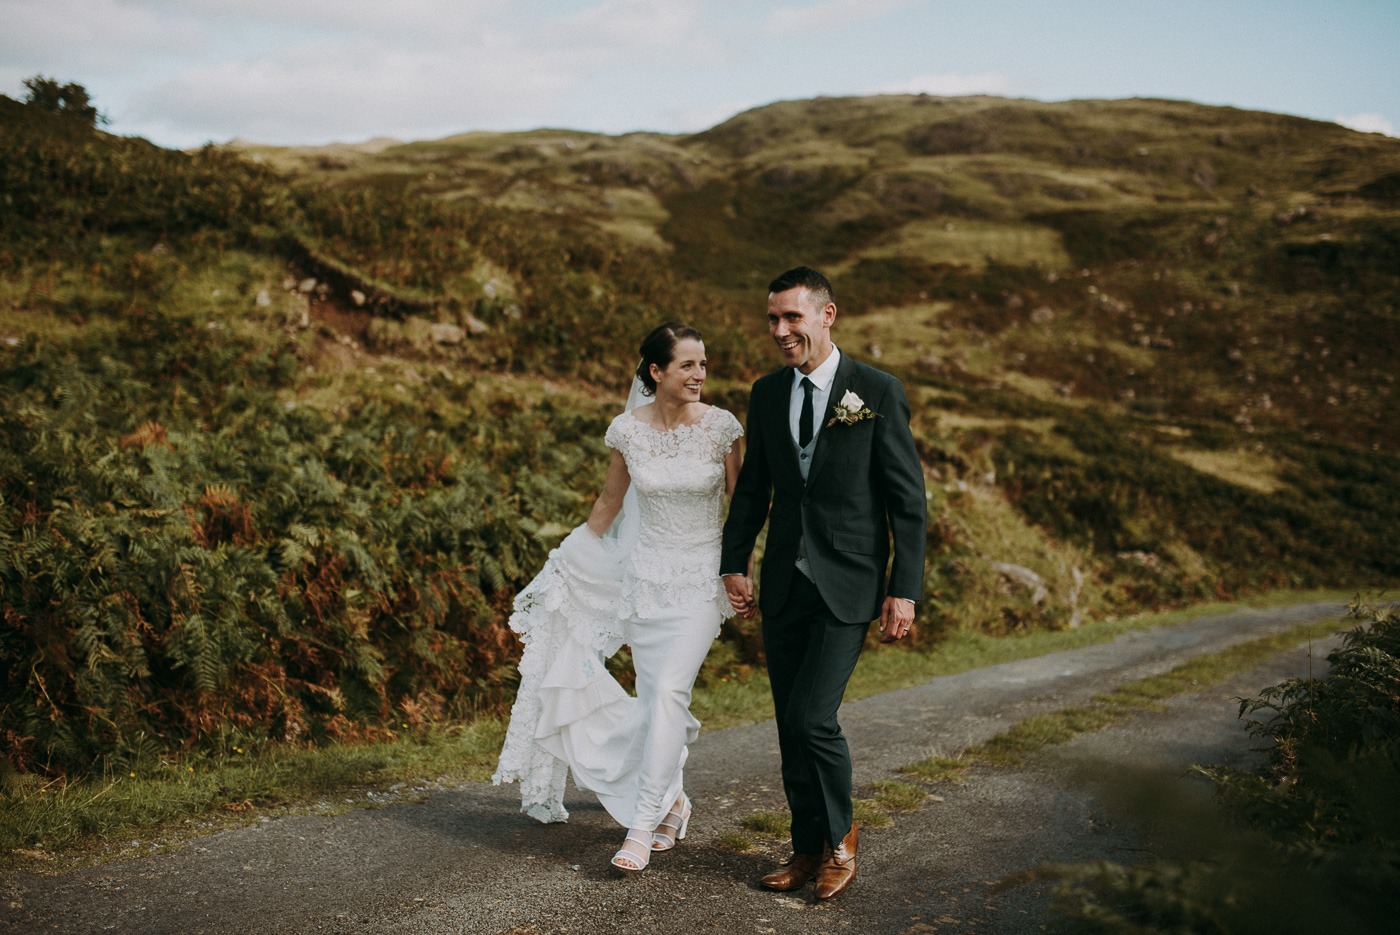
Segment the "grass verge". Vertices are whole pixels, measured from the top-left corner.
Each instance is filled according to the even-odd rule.
[[[1221,651],[1197,657],[1167,672],[1132,682],[1096,696],[1089,704],[1067,708],[1057,712],[1028,717],[985,742],[969,748],[958,758],[936,757],[900,768],[902,774],[927,781],[957,780],[971,765],[1015,766],[1048,747],[1066,743],[1083,733],[1101,729],[1129,719],[1139,711],[1155,708],[1171,697],[1204,689],[1232,675],[1257,666],[1273,656],[1306,641],[1331,636],[1339,630],[1338,621],[1330,620],[1301,624],[1286,631],[1238,644]]]
[[[487,780],[505,732],[499,721],[481,721],[456,729],[403,738],[390,743],[310,749],[275,749],[255,755],[227,757],[217,761],[166,762],[156,771],[98,775],[64,786],[20,777],[0,799],[0,869],[62,870],[89,861],[149,853],[189,837],[243,823],[270,810],[332,813],[354,807],[375,807],[439,784]],[[402,783],[406,787],[388,795],[374,791]],[[140,833],[146,840],[130,841],[132,835]]]

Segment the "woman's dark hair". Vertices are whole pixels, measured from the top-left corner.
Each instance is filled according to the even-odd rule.
[[[680,322],[673,321],[657,326],[642,341],[639,350],[640,360],[635,373],[636,377],[641,381],[644,395],[651,396],[656,393],[656,383],[650,373],[650,367],[653,363],[663,370],[673,361],[675,345],[682,340],[691,339],[703,342],[703,338],[695,328]]]

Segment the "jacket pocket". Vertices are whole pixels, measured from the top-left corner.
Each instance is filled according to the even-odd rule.
[[[841,551],[863,554],[874,554],[876,550],[876,540],[872,537],[849,533],[839,532],[832,532],[832,543],[835,548]]]

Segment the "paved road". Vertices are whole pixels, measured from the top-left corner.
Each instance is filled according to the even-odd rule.
[[[1309,647],[1300,647],[1228,682],[1072,743],[1019,769],[976,769],[964,784],[938,788],[945,801],[896,817],[895,826],[862,834],[861,874],[851,890],[830,904],[762,891],[752,883],[783,850],[776,844],[740,854],[718,847],[715,840],[753,810],[781,808],[774,730],[768,723],[703,734],[692,751],[687,783],[697,807],[688,838],[640,876],[623,878],[605,863],[621,837],[602,808],[577,795],[566,801],[573,816],[567,824],[542,826],[519,814],[516,788],[473,784],[434,792],[424,801],[328,817],[287,816],[194,840],[170,853],[85,869],[57,877],[12,872],[0,880],[0,933],[372,933],[376,935],[613,935],[617,933],[849,933],[853,935],[1041,932],[1049,922],[1046,886],[1034,883],[993,892],[991,885],[1047,861],[1136,858],[1148,844],[1141,829],[1115,818],[1083,774],[1122,776],[1128,763],[1177,777],[1191,763],[1244,763],[1256,758],[1232,700],[1309,669]],[[841,717],[857,759],[857,784],[890,777],[903,764],[986,740],[1022,717],[1078,704],[1116,685],[1168,670],[1186,659],[1311,620],[1343,617],[1342,604],[1322,603],[1279,609],[1242,611],[1123,636],[1109,643],[968,672],[847,705]],[[1315,668],[1333,644],[1310,647]]]

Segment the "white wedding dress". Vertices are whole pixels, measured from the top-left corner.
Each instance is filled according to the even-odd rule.
[[[633,545],[629,536],[597,538],[586,525],[576,528],[551,554],[540,574],[517,596],[510,625],[522,638],[521,682],[493,783],[520,781],[523,811],[543,822],[567,820],[563,797],[566,775],[596,796],[622,828],[655,829],[683,789],[683,766],[701,724],[689,712],[692,685],[723,618],[733,614],[718,573],[724,492],[724,457],[743,430],[732,414],[711,406],[695,424],[666,431],[651,428],[626,411],[612,421],[604,440],[625,458],[635,493],[637,529]],[[637,694],[631,697],[602,665],[624,642],[632,648]]]

